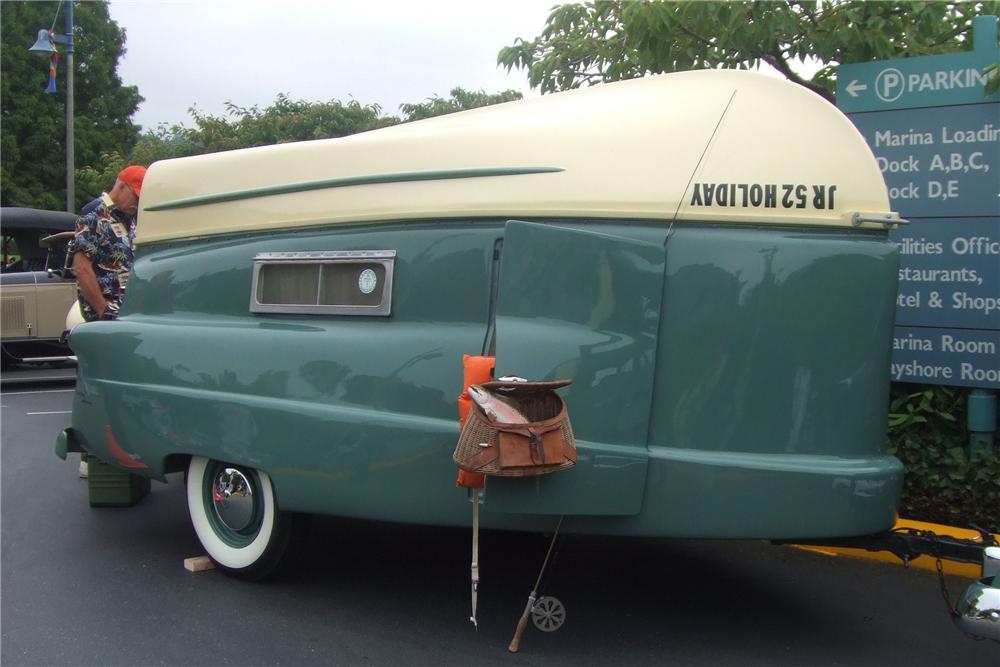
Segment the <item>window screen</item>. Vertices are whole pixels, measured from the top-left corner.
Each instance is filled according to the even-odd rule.
[[[264,313],[335,314],[388,316],[391,311],[392,280],[395,251],[329,251],[325,252],[288,252],[262,253],[255,256],[250,311]]]

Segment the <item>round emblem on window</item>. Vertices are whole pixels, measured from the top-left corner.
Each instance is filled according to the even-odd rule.
[[[361,292],[365,294],[371,294],[375,289],[377,285],[377,277],[375,272],[371,269],[366,269],[360,273],[358,280],[358,286]]]

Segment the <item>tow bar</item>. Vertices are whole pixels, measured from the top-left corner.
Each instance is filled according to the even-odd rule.
[[[870,551],[888,551],[899,557],[905,567],[916,557],[927,555],[935,558],[942,594],[954,623],[963,632],[976,639],[989,639],[1000,642],[1000,546],[992,534],[978,527],[973,526],[980,535],[978,539],[965,539],[912,528],[898,528],[887,532],[865,536],[808,540],[777,540],[774,544],[864,549]],[[951,603],[944,579],[942,560],[981,564],[981,578],[967,587],[955,606]]]

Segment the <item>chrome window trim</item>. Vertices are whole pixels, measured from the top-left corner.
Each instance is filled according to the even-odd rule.
[[[321,251],[265,252],[254,255],[249,309],[251,313],[329,315],[376,316],[386,317],[391,315],[391,309],[394,261],[396,256],[396,250],[362,250],[358,251]],[[267,304],[259,302],[257,298],[261,270],[264,266],[278,264],[324,265],[333,264],[379,264],[384,267],[385,275],[382,287],[382,302],[376,306],[350,305],[296,304]],[[317,278],[322,281],[322,267]],[[317,288],[317,299],[320,292]]]

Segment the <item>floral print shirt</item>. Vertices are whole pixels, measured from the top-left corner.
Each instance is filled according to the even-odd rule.
[[[117,208],[105,192],[100,206],[77,219],[75,236],[69,246],[69,253],[82,252],[92,261],[98,284],[105,298],[115,307],[120,306],[134,258],[136,222],[134,217],[126,214]],[[100,319],[78,288],[78,298],[84,318],[88,321]]]

